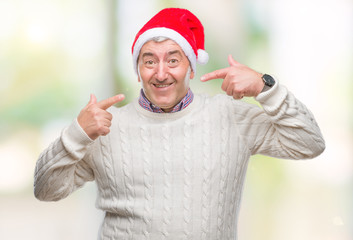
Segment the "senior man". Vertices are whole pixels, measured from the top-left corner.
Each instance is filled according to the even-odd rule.
[[[189,10],[170,8],[161,11],[145,24],[136,36],[132,50],[134,67],[142,87],[140,95],[137,99],[121,108],[111,106],[125,98],[121,94],[99,102],[94,95],[69,127],[64,129],[60,137],[41,154],[37,163],[35,174],[35,195],[39,200],[54,201],[64,198],[88,181],[95,181],[98,188],[97,205],[105,214],[99,235],[99,239],[236,239],[237,218],[248,161],[252,154],[263,154],[280,158],[299,159],[312,158],[320,154],[325,148],[324,140],[311,112],[286,89],[269,75],[259,73],[229,57],[229,67],[212,72],[203,76],[200,81],[223,78],[222,88],[226,93],[210,97],[203,95],[194,95],[189,86],[189,81],[195,77],[196,62],[205,64],[209,59],[204,47],[204,31],[201,22]],[[243,96],[255,97],[263,108],[240,101]]]

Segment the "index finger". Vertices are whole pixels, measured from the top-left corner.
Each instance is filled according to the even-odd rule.
[[[224,79],[226,76],[229,70],[227,69],[229,68],[225,68],[217,70],[216,70],[212,72],[206,74],[202,76],[200,80],[203,82],[204,82],[215,79]]]
[[[119,94],[119,95],[114,96],[101,101],[97,103],[97,107],[99,107],[101,109],[105,110],[112,106],[113,105],[124,100],[125,96],[123,94]]]

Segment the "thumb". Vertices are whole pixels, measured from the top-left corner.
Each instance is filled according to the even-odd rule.
[[[97,101],[96,96],[94,94],[90,94],[90,99],[88,105],[95,104]]]
[[[239,64],[236,60],[235,61],[230,53],[228,57],[228,62],[230,66],[234,66],[238,64]]]

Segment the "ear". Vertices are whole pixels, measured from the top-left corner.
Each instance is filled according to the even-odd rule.
[[[138,61],[137,63],[137,70],[138,82],[141,82],[140,71]]]
[[[190,79],[193,79],[194,77],[194,71],[191,71],[190,75]]]

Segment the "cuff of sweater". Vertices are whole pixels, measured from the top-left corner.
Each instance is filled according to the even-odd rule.
[[[86,152],[87,146],[89,146],[92,142],[93,144],[93,140],[88,137],[88,136],[81,127],[78,122],[76,118],[68,127],[63,130],[61,137],[62,142],[66,150],[77,160],[82,159]]]
[[[288,93],[287,89],[276,80],[276,82],[274,86],[270,89],[261,93],[255,98],[262,106],[265,111],[269,114],[276,114],[277,110],[279,109],[283,102],[285,100]]]

